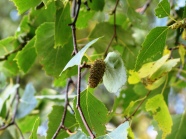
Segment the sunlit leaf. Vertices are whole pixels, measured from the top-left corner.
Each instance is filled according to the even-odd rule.
[[[100,39],[101,38],[98,38],[93,40],[87,44],[73,57],[67,64],[61,73],[70,67],[72,67],[76,65],[80,65],[81,63],[82,58],[84,54],[89,47]]]
[[[154,62],[150,62],[143,65],[138,72],[140,77],[143,78],[149,76],[150,77],[156,72],[157,72],[158,69],[164,64],[165,64],[165,63],[169,57],[171,55],[169,54],[168,54],[164,56],[158,60]]]
[[[114,52],[109,52],[107,56],[104,61],[105,61],[106,66],[106,70],[103,77],[103,82],[107,90],[112,93],[117,93],[122,87],[123,86],[124,86],[127,80],[126,69],[125,69],[123,61],[121,57],[118,53]]]
[[[164,76],[156,80],[151,83],[152,82],[148,83],[147,81],[146,85],[147,83],[146,88],[149,90],[153,90],[157,88],[164,83],[164,82],[166,78],[166,76]]]
[[[140,78],[138,73],[132,70],[130,70],[129,73],[130,74],[128,78],[128,83],[131,84],[135,84],[139,82],[140,82]]]
[[[136,70],[140,70],[139,69],[143,64],[157,59],[160,58],[163,52],[165,46],[166,36],[168,28],[169,27],[157,27],[153,29],[152,29],[148,35],[147,35],[145,40],[142,45],[142,48],[137,58],[135,68]]]
[[[146,110],[150,112],[152,112],[153,116],[153,117],[157,122],[159,127],[163,132],[162,139],[165,139],[166,136],[171,133],[172,123],[173,125],[172,121],[168,108],[166,104],[162,95],[160,94],[157,95],[152,98],[148,99],[148,101],[146,103]]]
[[[158,78],[165,73],[167,73],[172,70],[173,66],[174,68],[180,60],[180,58],[176,58],[178,59],[171,59],[167,61],[154,73],[150,76],[151,79],[155,79]]]
[[[105,125],[107,121],[108,115],[107,116],[108,112],[107,109],[103,103],[96,98],[89,92],[86,90],[82,92],[80,97],[81,101],[80,106],[81,104],[82,111],[88,124],[90,128],[96,135],[97,136],[104,135],[106,133],[106,129]],[[83,132],[87,134],[89,137],[89,135],[85,127],[79,114],[79,112],[76,108],[76,104],[77,98],[75,98],[73,105],[74,107],[76,120],[77,120]]]
[[[148,76],[149,76],[150,73],[154,64],[154,62],[151,62],[147,63],[143,65],[142,66],[139,71],[138,70],[139,76],[140,78],[144,78]]]
[[[59,106],[55,105],[54,107],[53,105],[53,108],[51,112],[48,116],[48,121],[49,119],[48,126],[47,135],[46,139],[51,139],[55,133],[60,124],[63,112],[64,112],[64,108],[63,106]],[[77,125],[74,115],[73,115],[68,111],[67,111],[65,120],[64,125],[67,128],[73,132],[74,129]],[[60,131],[56,139],[61,139],[69,136],[66,132],[65,130],[60,130]]]
[[[129,122],[126,122],[120,125],[114,130],[110,133],[100,137],[96,138],[97,139],[121,139],[119,138],[123,139],[127,139],[128,134],[128,130],[130,127],[129,126]]]
[[[158,5],[155,10],[156,16],[160,18],[162,18],[170,15],[170,4],[168,0],[162,0]]]
[[[36,7],[34,6],[38,5],[41,0],[26,0],[28,1],[22,0],[10,0],[13,1],[16,6],[19,13],[20,14],[24,13],[26,11],[31,8]]]
[[[32,84],[27,84],[26,88],[25,89],[24,93],[20,100],[20,103],[18,107],[18,112],[17,110],[16,116],[17,118],[21,118],[27,115],[36,107],[37,103],[37,101],[35,97],[34,96],[34,95],[36,92]]]

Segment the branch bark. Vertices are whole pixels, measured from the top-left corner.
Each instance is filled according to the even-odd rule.
[[[114,39],[118,40],[117,39],[116,26],[116,12],[118,4],[119,4],[119,0],[117,0],[115,5],[114,9],[113,9],[111,14],[115,15],[114,16],[114,32],[112,37],[106,49],[104,55],[104,59],[106,57],[109,49]]]

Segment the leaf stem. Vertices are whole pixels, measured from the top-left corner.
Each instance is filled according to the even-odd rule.
[[[117,39],[116,26],[116,11],[119,1],[120,0],[117,0],[115,5],[114,9],[113,9],[111,14],[115,15],[114,16],[114,32],[112,37],[106,49],[104,55],[104,59],[106,57],[109,49],[115,37],[116,41]]]

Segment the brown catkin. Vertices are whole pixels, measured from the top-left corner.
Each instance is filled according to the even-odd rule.
[[[90,89],[91,88],[95,88],[99,83],[101,81],[105,71],[105,66],[106,68],[105,63],[101,58],[100,60],[96,60],[91,66],[89,80],[88,79]]]

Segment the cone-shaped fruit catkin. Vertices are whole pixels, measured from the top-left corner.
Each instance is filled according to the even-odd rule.
[[[89,82],[89,87],[91,88],[95,88],[99,83],[101,81],[105,71],[105,66],[106,68],[105,63],[101,58],[100,60],[96,60],[92,66],[91,64],[90,74],[88,82]]]

